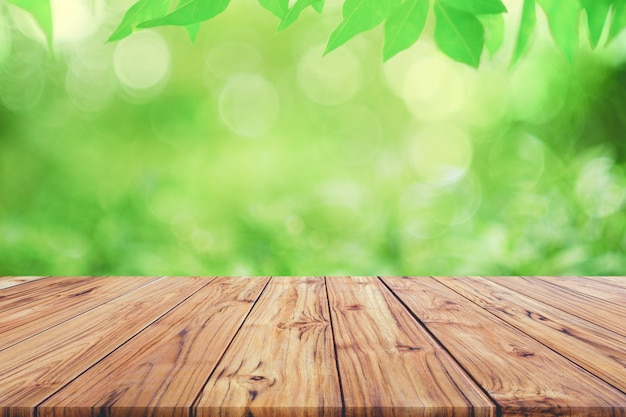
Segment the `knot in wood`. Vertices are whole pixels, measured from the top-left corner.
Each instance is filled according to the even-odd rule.
[[[530,357],[535,356],[535,353],[529,350],[521,348],[514,348],[513,350],[516,355],[520,357]]]
[[[396,346],[397,350],[401,352],[408,352],[421,351],[422,349],[422,347],[406,345],[399,343],[397,343]]]

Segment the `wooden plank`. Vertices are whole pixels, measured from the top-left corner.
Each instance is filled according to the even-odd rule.
[[[327,279],[328,291],[336,343],[338,363],[342,384],[346,416],[407,416],[484,416],[495,415],[495,406],[464,372],[412,317],[391,293],[374,277],[333,277]]]
[[[547,304],[612,331],[622,336],[626,336],[626,300],[620,305],[604,301],[591,297],[560,287],[556,287],[533,277],[484,277],[494,282]]]
[[[4,276],[0,278],[0,289],[2,289],[20,285],[24,283],[33,281],[45,278],[44,276]]]
[[[383,279],[460,363],[500,406],[502,416],[551,416],[555,415],[590,416],[626,416],[626,395],[498,318],[433,279],[427,278],[385,278]]]
[[[184,278],[163,278],[149,284],[36,335],[0,352],[0,414],[7,416],[34,416],[34,407],[40,403],[150,324],[207,283],[206,279],[186,277]]]
[[[584,278],[592,281],[596,281],[603,282],[610,285],[616,286],[623,289],[626,289],[626,277],[622,276],[585,276]]]
[[[603,328],[494,283],[479,277],[442,277],[437,280],[477,304],[502,320],[510,324],[571,360],[622,391],[626,393],[626,338],[607,331]]]
[[[44,279],[30,281],[19,285],[0,290],[0,312],[5,312],[11,309],[18,308],[28,304],[35,303],[49,297],[54,297],[60,292],[70,290],[75,287],[89,282],[95,278],[92,277],[48,277]]]
[[[608,283],[591,280],[585,277],[561,277],[557,276],[543,277],[538,276],[533,278],[560,288],[564,288],[571,291],[588,296],[594,297],[604,301],[612,302],[621,306],[626,304],[626,288],[621,288]]]
[[[28,303],[24,299],[20,308],[15,308],[3,311],[0,317],[0,351],[45,330],[74,317],[148,283],[158,278],[155,277],[96,277],[86,280],[81,280],[79,285],[74,285],[68,288],[61,289],[56,293],[51,293],[45,288],[40,289],[48,295],[40,297],[36,294],[31,294]]]
[[[341,417],[341,396],[336,366],[324,278],[272,278],[205,387],[194,407],[197,417],[232,416],[277,417],[332,416]]]
[[[164,417],[187,416],[192,404],[265,285],[268,278],[234,278],[222,277],[210,283],[181,304],[54,395],[38,408],[40,417],[64,417],[97,416],[103,413],[109,416],[140,416]]]

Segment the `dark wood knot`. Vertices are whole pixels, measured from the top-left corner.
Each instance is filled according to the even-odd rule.
[[[413,346],[406,345],[398,343],[396,346],[399,351],[404,352],[421,351],[422,349],[421,347]]]
[[[525,349],[515,348],[514,351],[517,356],[522,357],[530,357],[535,356],[535,353]]]

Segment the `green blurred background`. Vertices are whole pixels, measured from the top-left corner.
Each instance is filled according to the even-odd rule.
[[[623,274],[626,269],[626,138],[626,34],[598,52],[583,46],[572,64],[552,44],[543,18],[528,55],[511,70],[509,63],[521,1],[508,1],[505,47],[475,70],[447,59],[433,45],[430,27],[416,45],[385,64],[381,61],[382,30],[361,35],[322,59],[322,51],[329,34],[341,19],[340,3],[330,0],[323,15],[308,11],[290,28],[276,35],[277,20],[252,0],[234,0],[226,12],[202,26],[195,45],[180,28],[141,31],[118,43],[104,43],[133,1],[119,0],[54,0],[55,52],[51,54],[29,16],[0,1],[0,275],[167,274],[285,274],[499,274]]]

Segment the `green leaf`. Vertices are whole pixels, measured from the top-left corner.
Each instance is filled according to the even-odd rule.
[[[564,53],[569,61],[572,62],[576,51],[578,47],[579,25],[579,19],[582,7],[578,0],[537,0],[547,16],[550,29],[552,36],[559,47]]]
[[[507,10],[504,4],[499,0],[437,0],[441,3],[452,8],[470,13],[475,15],[484,14],[494,14],[505,13]],[[570,0],[562,0],[566,2]]]
[[[589,37],[593,48],[596,48],[601,37],[609,12],[611,5],[611,0],[580,0],[586,12],[589,31]]]
[[[316,12],[321,13],[322,13],[324,5],[324,0],[318,0],[312,4],[312,6]]]
[[[491,56],[495,55],[502,45],[504,40],[504,19],[502,14],[495,14],[491,15],[486,15],[478,16],[485,30],[485,47]]]
[[[49,46],[52,47],[53,35],[53,28],[51,6],[50,0],[9,0],[9,2],[26,11],[32,15],[37,23],[44,33]]]
[[[162,17],[147,21],[138,25],[139,28],[145,28],[169,25],[180,26],[185,26],[203,22],[210,19],[223,12],[227,7],[231,0],[193,0],[175,9],[176,10]]]
[[[324,4],[324,0],[298,0],[285,14],[282,18],[281,22],[278,28],[278,32],[286,28],[297,20],[303,10],[310,6],[312,6],[316,11],[321,12]]]
[[[200,27],[200,23],[196,23],[184,26],[184,28],[188,34],[189,37],[191,42],[194,43],[197,37]],[[176,6],[177,9],[182,7],[194,0],[180,0]]]
[[[536,4],[535,0],[524,0],[521,19],[515,47],[513,53],[511,64],[512,65],[516,64],[522,55],[523,55],[527,48],[536,25]]]
[[[609,33],[609,41],[613,40],[626,26],[626,1],[616,1],[613,6],[613,17]]]
[[[407,0],[396,8],[386,21],[385,26],[385,40],[383,52],[383,57],[385,61],[389,59],[401,51],[408,48],[417,41],[425,25],[429,9],[429,0]]]
[[[184,27],[187,32],[190,39],[192,43],[194,43],[197,37],[200,27],[200,23],[197,23],[185,26]]]
[[[108,42],[120,40],[128,36],[134,31],[140,23],[162,16],[167,13],[171,4],[171,0],[138,0],[125,14],[122,21],[112,35],[108,38]]]
[[[288,8],[288,0],[258,0],[260,5],[272,13],[280,19],[284,19],[283,18],[287,12]]]
[[[464,63],[476,68],[479,66],[484,43],[484,28],[476,16],[470,13],[450,7],[438,0],[435,4],[435,15],[436,19],[435,32],[435,40],[441,51],[456,61]]]
[[[402,0],[346,0],[343,6],[343,20],[331,35],[326,48],[325,54],[335,49],[359,33],[372,29],[384,21]]]

